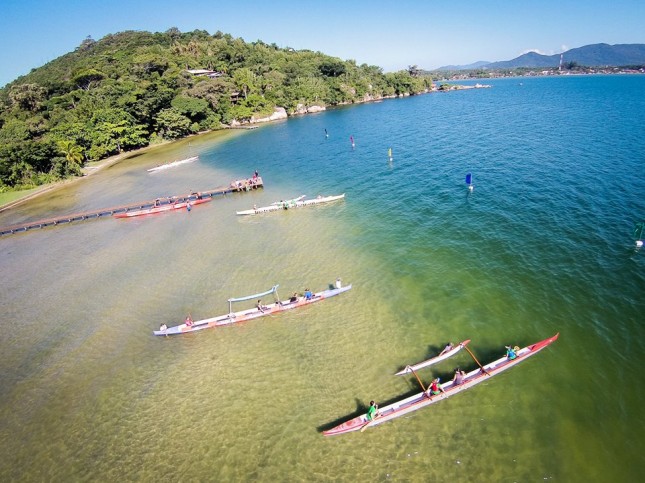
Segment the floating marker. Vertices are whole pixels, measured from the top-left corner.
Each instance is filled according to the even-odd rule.
[[[643,233],[645,229],[645,222],[638,222],[635,226],[634,234],[636,247],[640,248],[643,247],[644,242],[643,241]]]
[[[352,147],[355,147],[354,139],[352,135],[350,135],[350,140]]]
[[[473,183],[472,182],[472,175],[471,173],[467,173],[465,180],[466,184],[468,184],[468,187],[469,191],[473,191],[474,187]]]

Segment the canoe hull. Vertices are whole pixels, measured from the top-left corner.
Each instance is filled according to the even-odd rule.
[[[202,199],[193,200],[186,202],[182,202],[164,205],[152,208],[146,209],[114,214],[114,218],[127,218],[145,215],[155,214],[187,208],[188,204],[193,206],[211,201],[213,198],[204,198]]]
[[[192,162],[198,159],[198,156],[194,156],[186,159],[176,161],[155,167],[147,170],[149,172],[156,172],[165,170],[174,167],[184,164]]]
[[[404,375],[440,362],[449,358],[456,354],[470,342],[470,338],[460,343],[451,350],[446,353],[410,366],[408,366],[394,375]]]
[[[537,353],[551,344],[559,337],[559,333],[552,337],[520,349],[515,359],[509,361],[505,356],[484,366],[487,373],[477,369],[467,374],[462,384],[457,386],[451,381],[441,385],[445,392],[435,396],[429,397],[423,392],[379,409],[381,415],[369,422],[364,415],[358,416],[322,433],[326,436],[331,436],[366,429],[405,415],[445,399],[470,388],[514,366]]]
[[[194,322],[192,326],[187,326],[183,324],[162,330],[153,331],[154,335],[161,336],[183,334],[216,327],[221,327],[252,320],[263,317],[298,308],[315,303],[345,292],[351,289],[352,284],[343,287],[325,290],[320,292],[314,293],[312,298],[308,300],[300,296],[296,302],[284,301],[267,305],[263,312],[256,308],[246,310]]]
[[[306,200],[292,201],[286,205],[278,203],[269,206],[235,212],[239,215],[252,215],[296,208],[327,203],[339,200],[345,198],[345,193],[340,195],[322,197]]]

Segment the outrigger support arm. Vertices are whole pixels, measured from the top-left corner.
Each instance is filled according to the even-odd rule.
[[[483,372],[487,375],[490,376],[490,375],[477,359],[471,351],[467,346],[464,346],[464,347]]]
[[[407,366],[414,375],[419,383],[424,393],[425,391],[426,393],[426,389],[424,386],[422,382],[415,371],[409,366]]]

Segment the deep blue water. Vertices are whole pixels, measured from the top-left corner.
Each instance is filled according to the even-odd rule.
[[[220,198],[190,211],[136,220],[100,220],[14,235],[0,240],[2,328],[6,336],[1,342],[0,449],[13,457],[0,464],[0,479],[14,480],[321,481],[638,481],[644,469],[643,402],[645,252],[634,247],[633,223],[645,219],[645,75],[529,78],[490,80],[491,88],[429,94],[335,109],[225,136],[201,136],[121,163],[82,182],[1,215],[3,224],[215,187],[258,170],[266,182],[262,191]],[[558,333],[562,336],[550,348],[509,372],[436,406],[359,434],[324,439],[319,430],[352,415],[373,398],[382,403],[419,390],[415,380],[391,376],[400,368],[423,358],[447,342],[467,339],[482,362],[498,357],[506,344],[527,345]],[[226,298],[261,291],[279,281],[287,292],[308,285],[317,290],[340,275],[355,288],[315,308],[246,325],[163,340],[150,335],[163,322],[181,321],[188,311],[197,319],[226,312]],[[344,203],[241,219],[234,211],[286,198],[347,193]],[[184,156],[197,150],[201,160],[156,177],[144,168]],[[449,377],[454,364],[473,367],[467,355],[421,375]],[[475,189],[469,194],[464,180],[472,172]]]

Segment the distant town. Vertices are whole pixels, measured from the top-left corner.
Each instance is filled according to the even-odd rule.
[[[430,76],[434,79],[455,80],[483,79],[513,77],[552,76],[607,74],[645,74],[645,66],[609,67],[597,67],[573,66],[573,68],[523,68],[501,69],[480,69],[445,71],[425,71],[425,74]]]

